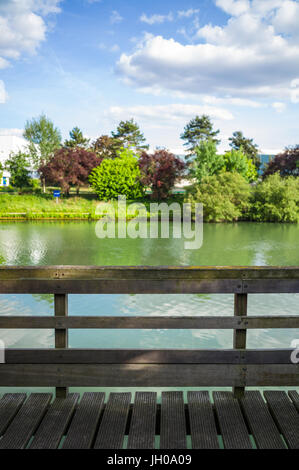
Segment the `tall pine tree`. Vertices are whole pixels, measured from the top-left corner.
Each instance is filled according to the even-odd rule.
[[[189,153],[188,153],[187,157],[194,154],[194,150],[200,143],[204,142],[211,141],[217,145],[221,142],[216,138],[220,131],[213,129],[213,123],[208,115],[203,114],[202,116],[197,116],[193,119],[185,126],[184,131],[181,135],[181,139],[186,141],[184,144],[187,148]]]

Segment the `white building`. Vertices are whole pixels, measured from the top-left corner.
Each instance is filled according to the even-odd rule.
[[[27,144],[26,140],[22,137],[17,135],[3,135],[2,136],[0,132],[0,162],[4,167],[5,162],[9,157],[10,153],[14,152],[23,151],[26,149]],[[10,182],[10,174],[8,171],[4,170],[0,179],[0,186],[9,186]]]

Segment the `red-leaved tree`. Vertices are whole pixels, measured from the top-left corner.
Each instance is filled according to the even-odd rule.
[[[299,145],[295,146],[296,147],[286,149],[283,153],[276,155],[270,162],[267,166],[264,172],[263,177],[267,177],[269,175],[279,172],[282,177],[289,176],[299,176]]]
[[[39,172],[41,175],[48,183],[60,186],[64,193],[69,194],[70,187],[76,187],[78,194],[81,186],[88,184],[88,177],[92,170],[101,164],[102,159],[92,152],[79,147],[73,148],[62,148],[56,151],[54,155],[47,164],[40,167]]]
[[[139,160],[139,166],[141,173],[141,183],[146,186],[150,187],[152,191],[152,198],[160,200],[168,197],[175,183],[175,181],[181,177],[185,168],[185,163],[173,154],[165,150],[157,150],[152,154],[143,151]]]

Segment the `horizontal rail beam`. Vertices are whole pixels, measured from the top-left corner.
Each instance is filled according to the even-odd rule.
[[[291,357],[292,349],[251,349],[253,350],[215,349],[211,350],[197,349],[129,349],[77,349],[73,348],[69,349],[7,349],[5,352],[5,364],[71,364],[292,364]],[[299,375],[299,364],[294,368]]]
[[[250,365],[202,364],[82,364],[3,364],[0,367],[0,380],[1,386],[28,387],[115,387],[188,387],[211,386],[299,386],[298,366],[286,364]]]
[[[73,316],[60,318],[52,316],[0,316],[0,329],[9,329],[70,329],[241,329],[294,328],[299,328],[299,316],[249,316],[237,317],[215,316],[199,316],[181,317],[177,316],[143,317],[130,316],[126,317],[110,316]]]

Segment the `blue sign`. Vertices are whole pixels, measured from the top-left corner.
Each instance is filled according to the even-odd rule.
[[[56,197],[60,197],[61,193],[60,194],[60,190],[54,190],[53,192],[53,196]]]
[[[7,181],[6,177],[3,177],[3,186],[6,186],[7,182]]]

